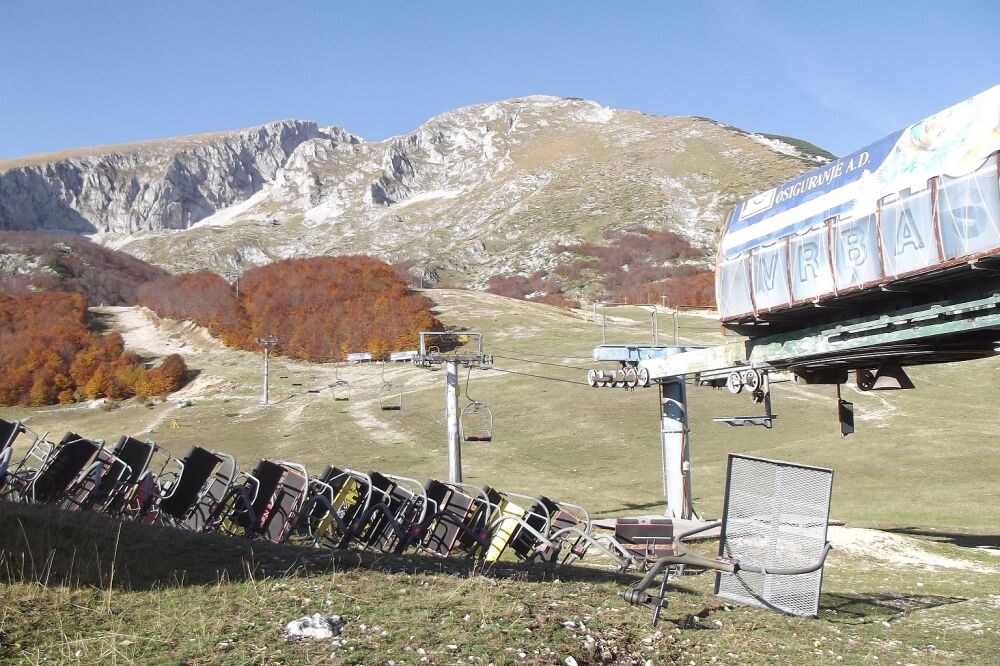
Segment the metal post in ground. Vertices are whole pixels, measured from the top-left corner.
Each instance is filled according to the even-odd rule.
[[[262,400],[263,405],[269,404],[269,354],[271,347],[276,346],[278,341],[274,335],[267,338],[257,337],[257,343],[264,347],[263,391]]]
[[[454,361],[447,361],[446,366],[446,409],[449,483],[462,483],[462,470],[458,402],[458,376],[457,372],[458,364]]]
[[[665,516],[673,518],[691,519],[696,517],[691,500],[690,456],[688,437],[689,430],[687,416],[686,389],[683,376],[663,378],[659,383],[661,410],[661,438],[663,481],[664,493],[667,503]]]

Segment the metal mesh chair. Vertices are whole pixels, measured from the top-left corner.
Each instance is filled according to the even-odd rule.
[[[720,572],[717,576],[715,591],[717,595],[742,603],[764,607],[795,615],[816,615],[822,579],[822,567],[811,572],[797,575],[777,575],[767,571],[778,569],[794,569],[806,567],[823,558],[827,545],[827,530],[832,489],[832,470],[743,456],[730,455],[725,507],[722,524],[719,557],[760,564],[761,572],[751,571],[745,567],[733,573]]]
[[[653,609],[653,625],[657,623],[661,608],[666,606],[665,593],[672,567],[691,567],[717,571],[715,593],[724,598],[795,615],[815,615],[818,611],[823,566],[831,546],[826,540],[833,470],[732,454],[729,458],[723,519],[674,536],[674,554],[660,557],[641,581],[623,591],[622,596],[631,603],[647,605]],[[714,558],[687,551],[682,542],[684,538],[721,526],[719,555]],[[658,596],[647,591],[662,573]]]

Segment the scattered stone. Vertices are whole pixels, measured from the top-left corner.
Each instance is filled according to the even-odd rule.
[[[290,639],[328,640],[339,636],[345,623],[339,615],[324,616],[316,612],[314,615],[303,617],[288,623],[285,628],[284,635]]]

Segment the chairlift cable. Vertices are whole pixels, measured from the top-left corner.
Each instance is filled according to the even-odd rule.
[[[538,361],[524,358],[512,357],[495,354],[492,355],[496,358],[502,358],[508,360],[518,361],[541,365],[564,368],[579,371],[581,368],[577,366],[569,366],[571,365],[553,363],[542,361]]]
[[[499,372],[524,376],[547,380],[557,382],[567,383],[585,386],[590,386],[585,381],[577,381],[534,374],[498,368],[494,366],[491,369]]]
[[[554,354],[542,354],[516,350],[500,349],[498,351],[526,356],[532,356],[544,358],[583,360],[588,361],[594,360],[591,357],[587,356],[586,357]],[[497,348],[491,346],[491,350],[497,350]]]

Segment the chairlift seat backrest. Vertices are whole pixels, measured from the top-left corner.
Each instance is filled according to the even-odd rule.
[[[225,453],[213,452],[221,461],[208,485],[204,490],[188,519],[184,521],[183,527],[195,531],[202,531],[208,524],[213,514],[224,499],[233,483],[238,471],[235,459]]]
[[[70,510],[82,508],[90,503],[97,495],[100,487],[106,481],[113,484],[115,479],[119,478],[125,471],[119,460],[108,450],[101,448],[96,454],[89,465],[83,470],[83,476],[76,479],[66,491],[60,504],[61,507]]]
[[[155,444],[123,435],[119,439],[114,448],[113,453],[115,458],[102,478],[99,486],[94,494],[95,501],[104,502],[110,499],[112,495],[124,489],[133,488],[147,469],[155,449]]]
[[[511,539],[520,527],[519,520],[525,518],[525,509],[502,494],[496,510],[491,518],[493,529],[489,545],[484,557],[486,562],[494,562],[498,560],[509,545]]]
[[[263,526],[263,535],[265,539],[274,543],[278,543],[282,540],[304,499],[308,486],[308,477],[299,470],[292,467],[284,467],[285,472],[275,492],[271,510]]]
[[[330,506],[330,510],[334,510],[334,501],[340,486],[340,481],[333,479],[341,472],[336,468],[327,464],[322,471],[315,479],[321,483],[314,486],[310,491],[311,493],[310,498],[323,496]],[[322,502],[313,502],[309,510],[309,517],[311,521],[317,522],[323,520],[327,514],[327,510]]]
[[[269,505],[271,505],[275,494],[286,472],[286,467],[265,459],[260,459],[251,473],[259,481],[256,485],[256,493],[251,506],[254,515],[260,520],[263,516]],[[248,490],[253,490],[254,483],[248,485]]]
[[[468,524],[472,525],[476,531],[484,531],[489,528],[497,506],[503,498],[498,491],[490,486],[484,486],[483,491],[486,499],[479,497],[475,498],[475,507],[469,519]],[[463,532],[458,538],[458,547],[470,553],[477,551],[480,545],[473,534]]]
[[[474,510],[474,498],[458,490],[450,488],[435,480],[431,480],[426,484],[425,489],[429,505],[438,507],[437,513],[441,515],[429,528],[423,544],[424,548],[440,556],[449,556],[463,530],[458,526],[461,524],[471,528],[469,522]],[[429,510],[428,519],[433,517]]]
[[[384,504],[390,512],[394,513],[395,503],[391,492],[396,488],[396,483],[378,472],[372,471],[369,474],[373,491],[371,499],[372,505]],[[364,528],[361,540],[369,545],[374,545],[374,543],[388,527],[388,517],[381,511],[374,511],[371,516],[368,523]]]
[[[35,502],[44,503],[58,500],[94,458],[102,446],[69,431],[62,439],[46,465],[38,473],[32,485],[33,498]]]
[[[137,439],[130,436],[122,436],[117,443],[114,450],[115,455],[128,466],[127,476],[121,481],[130,486],[135,485],[141,476],[148,468],[156,447],[154,443]]]
[[[524,522],[533,529],[543,535],[547,535],[552,515],[559,511],[559,506],[547,497],[541,496],[528,510],[525,515]],[[510,547],[520,559],[526,559],[532,556],[539,541],[538,537],[523,526],[519,525],[510,540]]]
[[[825,552],[833,476],[833,470],[745,456],[729,454],[723,522],[721,530],[719,555],[773,570],[803,568],[822,560]],[[718,596],[743,603],[797,615],[817,615],[823,571],[821,567],[811,573],[796,575],[781,575],[754,572],[742,569],[733,574],[717,573],[714,591]]]
[[[367,507],[365,501],[370,489],[368,482],[362,478],[347,474],[334,468],[334,471],[341,475],[339,480],[331,482],[336,492],[333,505],[334,510],[338,511],[345,523],[352,524]]]
[[[202,489],[215,470],[222,462],[222,458],[212,452],[200,447],[195,446],[190,448],[182,460],[183,466],[181,473],[169,495],[161,501],[159,508],[161,512],[180,520],[185,518],[200,495]]]
[[[418,499],[412,491],[398,484],[390,492],[390,498],[387,506],[392,515],[392,519],[386,518],[383,529],[376,539],[374,545],[387,551],[392,544],[396,544],[399,552],[409,545],[408,540],[400,541],[398,536],[391,526],[393,522],[398,529],[405,532],[414,525],[416,515],[421,506],[422,498]]]
[[[582,535],[568,532],[552,538],[553,548],[539,548],[534,557],[535,562],[551,562],[568,545],[570,550],[574,557],[582,557],[582,551],[587,544]],[[556,535],[563,530],[571,528],[579,528],[580,518],[566,510],[561,508],[553,514],[550,530],[550,534]]]
[[[22,424],[18,421],[9,422],[0,418],[0,455],[7,449],[11,448],[18,435],[22,432],[23,428]]]

